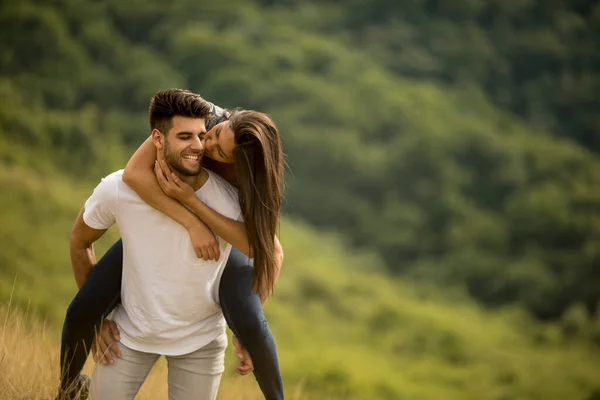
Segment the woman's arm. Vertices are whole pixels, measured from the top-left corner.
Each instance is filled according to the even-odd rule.
[[[210,208],[195,195],[192,188],[186,183],[180,180],[170,169],[165,160],[160,159],[155,168],[155,173],[159,186],[165,194],[178,200],[189,207],[202,221],[224,240],[231,244],[247,256],[252,258],[252,252],[250,248],[247,231],[245,223],[227,217]]]
[[[205,223],[218,235],[224,240],[229,243],[250,258],[253,258],[249,243],[247,231],[245,223],[227,217],[217,212],[209,207],[195,196],[184,203],[194,211],[204,223]]]
[[[148,204],[171,218],[186,228],[190,235],[197,256],[206,260],[213,259],[217,260],[220,256],[218,243],[214,235],[208,227],[178,201],[166,195],[158,184],[153,168],[157,158],[157,151],[150,136],[138,149],[128,162],[123,174],[123,181],[128,185]]]

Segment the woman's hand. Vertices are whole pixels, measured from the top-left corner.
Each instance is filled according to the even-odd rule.
[[[159,185],[165,194],[185,204],[195,197],[195,193],[190,185],[182,181],[172,172],[167,164],[165,160],[157,160],[155,164],[154,171]]]
[[[219,244],[213,232],[202,222],[199,220],[191,226],[187,228],[194,249],[198,258],[208,261],[209,260],[218,260],[220,257],[220,253]]]

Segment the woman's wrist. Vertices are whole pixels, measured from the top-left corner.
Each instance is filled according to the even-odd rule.
[[[184,224],[183,225],[184,227],[188,232],[199,227],[204,223],[194,215],[194,217],[192,218],[188,218],[186,219]]]
[[[181,203],[190,208],[195,210],[196,206],[201,203],[201,204],[205,204],[196,196],[194,194],[183,199],[181,199]]]

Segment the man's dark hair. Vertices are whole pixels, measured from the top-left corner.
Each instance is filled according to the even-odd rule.
[[[151,129],[158,129],[163,135],[167,135],[172,126],[172,117],[179,116],[194,118],[205,118],[209,117],[211,110],[210,104],[199,95],[183,89],[170,89],[157,92],[151,99],[149,109],[149,116]]]

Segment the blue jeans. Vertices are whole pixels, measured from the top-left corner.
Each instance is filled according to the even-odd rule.
[[[266,400],[278,400],[284,398],[282,381],[275,342],[263,312],[259,297],[252,289],[252,261],[233,247],[220,281],[219,296],[223,313],[230,328],[250,354],[254,367],[254,375]],[[61,345],[61,390],[66,390],[77,380],[88,356],[93,340],[95,330],[120,302],[123,254],[122,243],[120,239],[101,258],[91,272],[68,308],[63,327]]]

